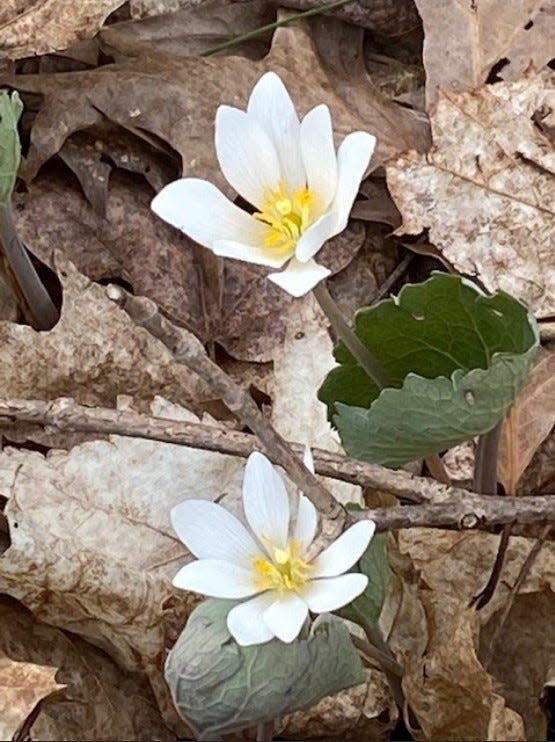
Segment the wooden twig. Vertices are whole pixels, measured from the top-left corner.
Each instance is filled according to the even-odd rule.
[[[254,450],[260,447],[260,443],[255,436],[221,426],[209,425],[155,417],[133,411],[80,405],[70,398],[62,398],[50,401],[22,399],[0,399],[0,428],[9,439],[11,427],[16,429],[23,423],[39,428],[49,427],[61,432],[84,433],[142,438],[228,454],[246,458]],[[435,483],[430,479],[413,475],[403,470],[395,471],[378,465],[362,462],[340,454],[313,447],[312,451],[317,474],[360,486],[389,492],[401,500],[413,503],[444,501],[458,491]],[[289,443],[295,455],[302,457],[305,447],[297,443]],[[277,464],[273,452],[269,450],[268,457]]]
[[[323,529],[329,539],[333,539],[342,531],[348,519],[347,513],[333,496],[308,469],[286,441],[263,415],[248,392],[237,383],[209,358],[201,342],[186,329],[177,327],[159,313],[156,303],[144,297],[134,297],[118,286],[110,285],[106,289],[107,296],[124,310],[136,324],[142,327],[159,340],[170,350],[176,362],[184,365],[199,375],[243,424],[247,426],[256,434],[266,454],[271,455],[274,461],[285,469],[293,481],[315,505],[326,522]]]
[[[315,469],[318,474],[365,487],[374,487],[391,493],[402,499],[422,504],[400,507],[382,508],[351,513],[353,518],[370,517],[376,521],[378,530],[431,526],[435,527],[489,530],[514,519],[521,524],[545,524],[555,522],[555,499],[553,495],[511,498],[507,497],[479,496],[464,489],[446,486],[425,478],[412,475],[404,471],[395,471],[319,449],[313,449]],[[155,440],[245,457],[262,446],[255,436],[219,427],[153,417],[130,410],[116,410],[105,408],[91,408],[78,404],[69,398],[61,398],[56,401],[0,399],[0,427],[9,438],[10,427],[22,422],[43,427],[48,426],[60,431],[111,434]],[[304,449],[301,444],[287,444],[293,455],[301,457]],[[266,454],[276,465],[281,463],[275,450],[269,449]]]

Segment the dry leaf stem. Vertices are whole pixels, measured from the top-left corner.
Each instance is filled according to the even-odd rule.
[[[515,598],[528,574],[541,549],[548,538],[553,526],[547,525],[533,545],[520,570],[500,617],[490,641],[487,653],[483,663],[486,670],[491,663],[497,643],[504,627],[514,602]]]
[[[497,465],[500,439],[503,423],[503,418],[491,431],[479,437],[475,463],[473,487],[474,491],[480,494],[489,495],[497,494]],[[470,600],[470,605],[480,610],[490,602],[499,581],[511,535],[512,523],[507,523],[503,527],[495,560],[488,581],[482,590]]]
[[[326,534],[332,540],[342,531],[347,520],[346,512],[333,496],[304,465],[302,458],[296,455],[287,442],[273,427],[260,411],[249,393],[238,384],[209,358],[201,342],[191,333],[174,325],[160,314],[155,303],[144,297],[133,297],[118,286],[111,285],[106,288],[108,297],[122,307],[133,321],[159,340],[170,350],[176,362],[186,366],[206,381],[215,393],[238,418],[256,434],[265,451],[274,461],[285,469],[295,483],[313,503],[327,522],[325,529]]]
[[[33,328],[37,330],[49,330],[58,322],[59,314],[32,263],[25,247],[18,235],[14,222],[10,204],[0,204],[0,241],[9,270],[12,275],[22,312]]]

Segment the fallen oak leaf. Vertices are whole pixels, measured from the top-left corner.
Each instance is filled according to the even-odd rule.
[[[555,157],[549,142],[533,123],[533,114],[547,104],[555,92],[555,79],[551,71],[518,81],[487,86],[473,93],[456,94],[444,89],[431,120],[434,145],[427,155],[410,152],[393,161],[387,169],[388,186],[404,221],[395,233],[417,234],[427,227],[430,231],[430,239],[455,269],[482,281],[488,291],[503,290],[528,305],[538,317],[547,317],[555,313],[555,263],[553,245],[555,186]]]
[[[183,175],[202,177],[231,192],[223,179],[215,155],[213,141],[213,125],[217,106],[224,103],[243,107],[256,80],[267,70],[274,70],[282,77],[302,115],[319,103],[328,104],[332,113],[337,141],[356,129],[366,130],[368,125],[334,87],[334,79],[329,77],[304,24],[280,28],[275,32],[270,52],[263,60],[255,61],[236,56],[216,58],[174,57],[160,53],[142,54],[123,63],[105,65],[95,70],[47,75],[19,75],[0,78],[0,83],[43,96],[43,103],[31,130],[31,145],[21,173],[29,181],[43,164],[60,150],[67,137],[75,132],[101,122],[103,116],[134,132],[163,141],[181,156]],[[370,85],[358,87],[358,94],[367,96],[365,111],[377,106],[381,114],[390,110],[390,121],[376,116],[374,133],[378,140],[378,159],[382,160],[409,148],[424,150],[428,145],[428,125],[412,112],[387,101]],[[105,37],[125,54],[126,40],[116,34],[109,35],[107,29]],[[133,44],[127,53],[133,54]]]
[[[0,11],[0,56],[17,59],[35,54],[42,54],[65,49],[75,41],[94,36],[109,15],[123,4],[123,0],[81,0],[69,3],[65,0],[5,0]]]
[[[553,22],[555,18],[555,3],[551,0],[512,0],[509,4],[503,0],[484,0],[462,3],[457,0],[445,0],[438,14],[436,0],[415,0],[424,28],[423,60],[426,73],[426,100],[428,109],[438,100],[439,88],[450,88],[457,93],[482,87],[493,69],[500,68],[498,73],[504,80],[517,80],[531,65],[538,71],[553,58]]]
[[[38,707],[46,700],[61,691],[66,686],[56,683],[55,678],[58,668],[31,662],[16,661],[0,651],[0,737],[5,740],[12,739],[16,734],[36,712]]]

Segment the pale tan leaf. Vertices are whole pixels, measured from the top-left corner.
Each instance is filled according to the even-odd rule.
[[[36,669],[40,679],[42,673],[46,690],[64,686],[64,691],[49,698],[28,731],[33,740],[106,740],[110,739],[133,740],[173,740],[176,736],[163,721],[147,678],[144,674],[125,672],[106,653],[71,633],[67,633],[39,621],[18,602],[6,596],[0,596],[0,656],[22,668]],[[29,697],[29,688],[21,687],[14,689],[21,694],[21,702],[3,683],[0,692],[0,735],[3,740],[12,738],[5,729],[13,703],[13,711],[20,709]],[[2,670],[2,681],[9,679]]]
[[[549,142],[534,124],[532,117],[555,97],[554,75],[548,73],[513,83],[501,83],[483,88],[475,93],[459,94],[444,91],[431,121],[434,145],[428,156],[411,152],[392,163],[388,170],[388,185],[404,221],[397,233],[416,234],[426,228],[430,228],[430,239],[457,270],[482,281],[490,292],[502,289],[529,305],[540,318],[555,313],[555,252],[553,248],[555,188],[555,155]]]
[[[133,394],[139,408],[146,409],[154,396],[159,393],[186,404],[197,405],[206,393],[205,385],[187,369],[174,363],[171,355],[162,345],[143,330],[137,329],[128,316],[106,297],[104,287],[91,283],[68,262],[60,257],[52,261],[64,289],[60,321],[50,332],[38,332],[27,326],[0,321],[0,343],[3,349],[0,367],[0,386],[6,396],[51,399],[61,396],[70,396],[87,405],[104,404],[114,407],[118,394]]]
[[[366,682],[335,695],[324,698],[312,708],[294,713],[283,720],[283,728],[279,730],[279,735],[286,739],[326,739],[333,738],[347,740],[375,740],[388,739],[398,720],[398,711],[385,677],[380,671],[366,670]]]
[[[16,732],[24,723],[35,709],[39,703],[64,687],[56,682],[55,678],[58,668],[31,662],[16,661],[0,652],[0,738],[6,740],[11,739]]]
[[[173,588],[170,580],[185,561],[191,558],[170,525],[170,510],[176,504],[189,497],[213,499],[240,495],[244,464],[241,459],[210,452],[130,438],[111,437],[108,441],[88,442],[66,451],[51,451],[47,457],[33,451],[6,449],[0,454],[0,491],[8,500],[3,512],[8,522],[11,545],[0,559],[0,591],[19,599],[42,620],[85,637],[107,651],[123,668],[147,673],[165,718],[174,723],[175,712],[161,672],[167,640],[180,630],[199,597]],[[153,414],[167,415],[168,406],[157,403]],[[171,414],[195,420],[188,411],[172,409]]]
[[[4,0],[0,9],[0,56],[13,59],[65,49],[74,42],[94,35],[111,13],[123,4],[123,0]]]
[[[437,0],[415,0],[424,28],[424,41],[423,54],[427,80],[426,85],[426,96],[428,109],[437,100],[439,87],[450,88],[458,92],[480,87],[487,79],[494,65],[499,63],[501,76],[507,80],[517,80],[531,64],[538,70],[548,63],[554,54],[553,37],[553,25],[555,21],[555,2],[551,0],[485,0],[462,2],[458,0],[445,0],[439,13]]]
[[[504,422],[498,460],[498,477],[505,489],[506,493],[512,495],[516,494],[518,482],[540,444],[547,436],[555,424],[555,350],[545,350],[541,358],[532,371],[526,384],[508,414]]]

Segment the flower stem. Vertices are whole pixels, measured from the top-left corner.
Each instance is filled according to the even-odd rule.
[[[366,348],[352,329],[347,324],[342,313],[330,294],[323,280],[312,290],[313,294],[324,313],[327,317],[338,338],[350,352],[368,375],[380,389],[390,385],[388,374],[382,365],[370,350]]]

